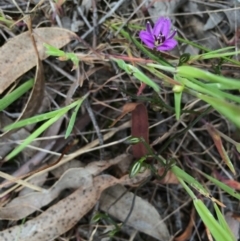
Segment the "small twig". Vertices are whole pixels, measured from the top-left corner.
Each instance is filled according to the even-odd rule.
[[[172,207],[174,211],[175,209],[175,212],[173,214],[174,216],[176,229],[181,231],[183,230],[182,223],[179,210],[178,208],[179,206],[179,202],[178,198],[173,198]],[[172,190],[173,192],[175,197],[178,197],[179,195],[179,189],[178,191],[179,186],[174,185],[172,186]]]
[[[103,137],[97,122],[94,114],[91,107],[88,99],[87,98],[84,102],[84,104],[88,112],[90,118],[92,122],[94,127],[99,140],[99,145],[102,146],[104,143]],[[103,160],[104,158],[104,151],[101,147],[100,151],[100,160]]]
[[[58,26],[62,28],[62,24],[60,19],[57,13],[57,11],[54,3],[50,0],[49,3],[50,1],[50,5],[52,9],[53,13],[55,16],[54,16],[58,25]]]
[[[90,29],[92,29],[93,28],[85,16],[80,6],[79,7],[78,5],[77,10],[79,14],[82,18],[85,23],[88,27]],[[74,2],[77,6],[78,4],[77,0],[74,0]]]
[[[69,74],[61,68],[50,61],[48,60],[43,60],[55,69],[55,70],[59,72],[59,73],[63,75],[71,81],[74,82],[76,81],[76,77],[73,76]]]
[[[125,0],[119,0],[119,2],[117,2],[113,8],[103,17],[100,19],[97,25],[99,25],[103,23],[103,21],[104,23],[106,19],[112,16],[115,11],[122,5]],[[81,36],[82,39],[86,38],[94,29],[94,27],[91,27],[86,33]]]
[[[127,22],[128,24],[128,22],[136,13],[145,3],[147,0],[144,0],[132,13],[122,25],[120,26],[115,34],[116,37],[121,30],[126,24]]]
[[[97,8],[96,0],[92,0],[93,14],[93,25],[94,29],[93,34],[93,42],[92,46],[95,50],[96,47],[97,41],[98,28],[97,19],[98,19]]]

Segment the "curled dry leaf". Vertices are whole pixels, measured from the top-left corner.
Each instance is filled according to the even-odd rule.
[[[122,110],[122,114],[116,118],[112,124],[109,126],[112,127],[121,119],[127,114],[133,111],[139,103],[127,103],[123,106]]]
[[[32,68],[37,64],[36,59],[36,53],[33,46],[29,32],[25,32],[11,39],[5,44],[0,49],[0,80],[1,78],[0,87],[0,95],[8,87],[19,77],[26,72]],[[73,39],[78,37],[73,33],[65,29],[59,28],[40,28],[33,30],[34,37],[36,41],[37,48],[41,61],[47,57],[43,43],[46,43],[55,47],[60,48],[69,43]]]
[[[119,183],[127,185],[132,185],[142,181],[150,175],[150,173],[148,170],[143,173],[141,173],[137,176],[131,179],[130,179],[128,174],[119,180],[114,177],[109,175],[103,175],[97,176],[92,179],[92,185],[88,186],[89,187],[82,186],[73,193],[53,206],[48,209],[43,213],[37,217],[29,221],[24,224],[10,228],[0,232],[0,239],[7,241],[11,241],[16,239],[16,236],[18,241],[36,241],[36,240],[40,241],[53,240],[73,227],[85,214],[91,210],[96,203],[100,197],[102,191],[111,186],[115,185]]]
[[[116,185],[105,190],[100,199],[100,207],[104,212],[108,212],[112,216],[118,219],[122,222],[124,222],[130,211],[131,215],[128,219],[126,224],[134,228],[139,231],[149,235],[159,240],[166,240],[166,241],[170,240],[170,235],[166,225],[163,221],[157,210],[149,203],[141,198],[136,196],[134,200],[134,194],[125,190],[127,189],[120,185]],[[131,213],[132,205],[134,205],[132,211]]]
[[[161,182],[159,183],[166,184],[179,184],[179,181],[173,172],[170,169],[165,175],[166,176],[163,176],[164,174],[164,168],[159,168],[158,171],[158,175],[161,177],[160,180],[157,179],[155,180],[157,183]]]

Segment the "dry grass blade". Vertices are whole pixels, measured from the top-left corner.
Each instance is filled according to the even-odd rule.
[[[36,65],[36,53],[31,41],[31,37],[29,32],[25,32],[8,41],[4,46],[0,48],[0,63],[1,61],[0,70],[0,80],[1,78],[0,87],[0,94],[13,83],[16,79]],[[55,47],[60,48],[69,43],[72,39],[76,38],[76,35],[70,31],[60,28],[52,28],[40,28],[33,30],[34,37],[36,41],[37,49],[41,60],[47,57],[43,44],[46,43]]]

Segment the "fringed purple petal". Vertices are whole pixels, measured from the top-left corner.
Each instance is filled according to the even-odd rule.
[[[147,32],[149,32],[152,36],[153,34],[153,30],[150,22],[148,21],[147,20],[146,28]]]
[[[157,47],[157,50],[162,51],[168,51],[172,49],[177,45],[177,41],[174,39],[169,39],[167,40],[161,45]]]
[[[167,38],[167,39],[171,39],[176,35],[177,31],[176,29],[171,33],[170,33],[168,37]]]
[[[162,32],[161,30],[162,35],[164,35],[166,37],[169,35],[171,26],[171,20],[169,18],[165,18],[164,23],[162,27]]]
[[[162,17],[161,16],[155,24],[153,30],[154,35],[158,36],[160,34],[164,35],[166,38],[169,34],[171,26],[171,22],[170,19]]]
[[[153,35],[158,36],[161,31],[162,31],[162,27],[165,21],[165,18],[164,17],[160,17],[155,24],[153,28]]]
[[[143,31],[140,31],[139,36],[142,41],[146,46],[152,49],[152,47],[153,49],[155,45],[154,44],[154,39],[152,35],[150,34],[148,33],[150,32],[145,31],[141,30]]]

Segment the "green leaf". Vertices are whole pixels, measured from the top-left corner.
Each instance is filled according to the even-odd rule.
[[[17,147],[9,154],[5,157],[6,161],[8,161],[14,157],[20,152],[29,144],[33,141],[41,134],[51,125],[58,120],[61,116],[65,114],[65,112],[63,113],[61,113],[52,118],[43,124],[35,131],[29,136]]]
[[[74,124],[76,120],[76,116],[81,105],[87,96],[86,94],[84,97],[82,97],[79,101],[78,99],[78,104],[76,106],[70,119],[69,124],[66,131],[65,138],[65,139],[68,138],[71,133],[74,126]]]
[[[186,182],[190,185],[200,193],[205,196],[207,197],[210,196],[210,193],[196,180],[197,179],[191,176],[183,170],[178,167],[175,165],[171,167],[171,171],[175,174],[177,178],[181,178],[184,182]]]
[[[157,84],[153,81],[147,76],[140,71],[139,69],[132,65],[128,64],[127,64],[121,59],[114,59],[116,58],[112,59],[117,63],[120,68],[126,71],[126,73],[131,74],[135,77],[140,81],[151,87],[158,93],[160,92],[160,88],[158,84]]]
[[[226,230],[222,228],[222,227],[215,219],[212,214],[201,200],[197,199],[196,199],[194,200],[193,201],[194,205],[199,215],[207,228],[208,228],[215,239],[217,241],[237,241],[230,236]]]
[[[207,71],[201,70],[201,69],[189,66],[181,66],[177,67],[177,72],[180,76],[188,78],[195,78],[202,79],[209,82],[214,82],[219,83],[225,86],[233,86],[237,89],[240,89],[240,81],[234,79],[221,76],[213,74]]]
[[[76,106],[78,102],[77,101],[70,104],[70,105],[65,107],[58,110],[57,110],[42,114],[28,118],[9,125],[3,128],[4,131],[8,131],[25,126],[32,124],[49,119],[57,115],[63,111],[65,110],[67,111],[71,109]]]
[[[231,240],[235,240],[235,238],[225,219],[220,210],[219,209],[218,205],[215,203],[213,204],[218,218],[218,220],[220,224],[225,231],[228,236],[231,237]]]
[[[176,119],[178,120],[180,119],[181,111],[181,102],[182,94],[184,87],[179,85],[175,85],[173,88],[174,94],[175,109]]]
[[[65,52],[53,46],[49,45],[45,43],[43,44],[46,49],[46,53],[51,56],[62,57],[66,56],[65,55]]]
[[[205,173],[201,172],[202,176],[203,175],[213,183],[226,192],[233,197],[234,197],[240,200],[240,193],[238,193],[233,189],[224,183],[216,179],[211,176],[210,176]]]
[[[54,113],[54,116],[52,111],[50,114],[52,115],[47,114],[48,118],[50,116],[52,117],[47,119],[50,119],[44,123],[29,136],[17,147],[9,154],[5,157],[7,161],[11,159],[24,149],[25,147],[33,141],[41,134],[51,125],[59,119],[64,115],[71,109],[73,108],[80,103],[81,104],[88,94],[85,95],[85,96],[69,105],[69,106],[63,108]],[[27,120],[28,119],[24,120],[27,121]]]
[[[2,98],[0,100],[0,111],[4,110],[4,109],[10,105],[16,100],[22,96],[24,94],[32,87],[34,83],[34,79],[31,79],[25,82],[20,86],[16,89],[12,91],[13,92],[7,94]]]
[[[220,113],[231,121],[239,128],[240,128],[240,121],[239,123],[240,117],[240,107],[232,103],[230,103],[224,100],[225,99],[220,99],[204,95],[200,94],[198,94],[198,97],[211,105]]]

